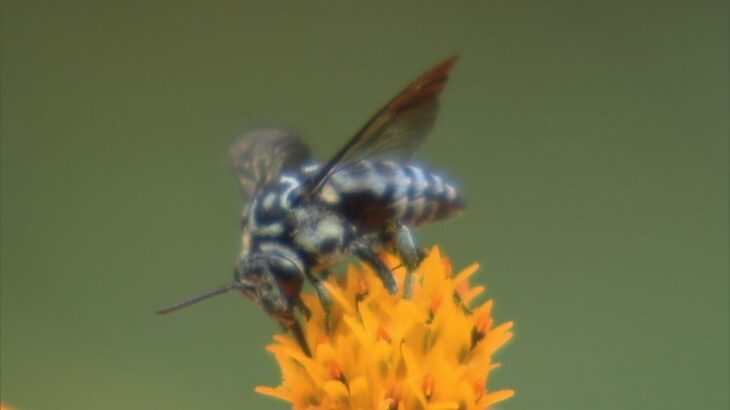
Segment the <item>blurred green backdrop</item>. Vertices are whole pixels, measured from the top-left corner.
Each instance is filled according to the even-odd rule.
[[[552,1],[376,2],[124,1],[2,1],[2,6],[2,165],[1,400],[20,409],[159,409],[286,408],[285,404],[252,393],[255,384],[276,384],[279,372],[263,348],[277,327],[244,299],[232,294],[163,319],[153,315],[153,309],[229,280],[239,244],[238,217],[242,203],[225,162],[226,142],[257,121],[284,122],[307,134],[319,155],[328,156],[381,104],[423,70],[456,51],[462,55],[446,93],[439,124],[418,157],[461,183],[471,209],[461,219],[420,230],[421,244],[440,243],[458,267],[480,260],[479,280],[488,284],[498,320],[516,320],[516,338],[499,356],[503,366],[490,381],[491,388],[515,387],[518,396],[502,405],[502,409],[728,409],[728,6],[726,1]]]

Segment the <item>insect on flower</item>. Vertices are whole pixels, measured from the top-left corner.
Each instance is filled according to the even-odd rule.
[[[409,228],[451,216],[463,210],[463,202],[457,190],[439,175],[408,162],[408,157],[423,141],[435,122],[438,109],[438,100],[457,57],[453,57],[440,63],[419,77],[374,115],[328,162],[321,164],[313,160],[307,146],[297,134],[282,128],[257,128],[232,144],[229,155],[233,170],[243,192],[249,200],[242,214],[242,250],[235,263],[234,282],[157,312],[165,314],[234,289],[239,290],[285,327],[291,330],[307,353],[307,347],[295,315],[296,308],[306,317],[310,314],[299,297],[304,278],[314,287],[326,313],[330,308],[331,298],[321,280],[328,274],[327,268],[347,255],[353,255],[372,267],[390,294],[398,291],[392,270],[378,257],[378,252],[385,250],[400,256],[408,272],[404,282],[403,296],[409,299],[413,283],[412,274],[424,254],[414,244]]]

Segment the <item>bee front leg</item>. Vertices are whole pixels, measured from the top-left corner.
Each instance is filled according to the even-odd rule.
[[[322,280],[318,277],[312,274],[312,273],[309,269],[305,270],[305,275],[307,279],[313,286],[317,294],[324,311],[324,323],[326,331],[329,332],[330,318],[330,314],[332,302],[331,296],[325,287]]]
[[[293,321],[279,321],[283,331],[290,332],[302,350],[308,357],[312,357],[311,350],[310,350],[300,324],[295,318]]]
[[[296,295],[295,299],[293,301],[295,306],[305,318],[308,321],[311,317],[311,311],[304,303],[300,295]]]

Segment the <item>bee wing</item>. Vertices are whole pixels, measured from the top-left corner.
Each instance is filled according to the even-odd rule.
[[[283,172],[300,166],[310,158],[310,150],[299,135],[287,129],[279,127],[265,127],[251,130],[242,137],[233,142],[229,148],[228,154],[233,173],[245,195],[249,198],[253,197],[260,188]]]
[[[449,72],[458,58],[454,56],[440,63],[416,79],[380,110],[335,154],[331,160],[318,170],[316,174],[306,182],[303,193],[305,198],[312,198],[333,174],[344,168],[365,158],[380,157],[406,158],[418,148],[434,124],[438,110],[438,98],[445,86]]]

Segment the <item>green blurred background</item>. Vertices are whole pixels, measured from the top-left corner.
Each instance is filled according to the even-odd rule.
[[[458,268],[476,260],[483,264],[477,280],[488,283],[498,319],[516,321],[516,338],[497,358],[504,363],[490,380],[490,388],[516,388],[517,394],[502,409],[728,409],[728,4],[724,1],[554,1],[374,2],[122,1],[3,1],[2,6],[2,162],[1,401],[21,409],[158,409],[287,408],[283,403],[252,393],[254,385],[278,383],[278,369],[263,349],[277,327],[240,296],[228,295],[163,319],[153,309],[229,280],[239,245],[238,218],[242,202],[224,159],[228,141],[255,122],[283,122],[302,130],[322,157],[331,153],[382,103],[431,64],[457,51],[462,56],[447,90],[439,123],[418,158],[458,180],[471,207],[464,217],[420,230],[421,245],[441,244]]]

